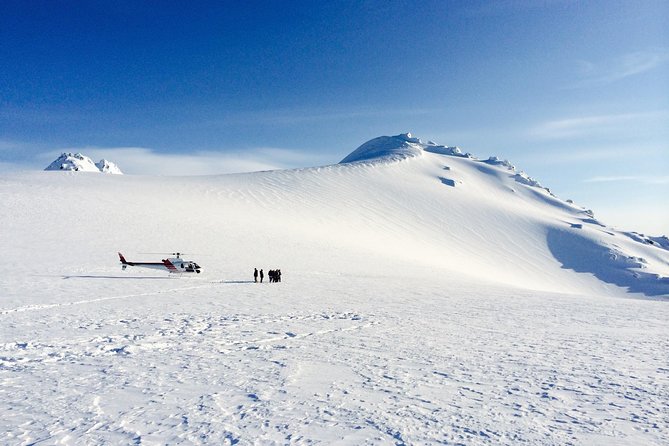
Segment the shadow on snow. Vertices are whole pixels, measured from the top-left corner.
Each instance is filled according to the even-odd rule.
[[[154,276],[120,276],[98,275],[67,275],[62,277],[62,279],[109,279],[132,280],[169,280],[173,278],[169,276],[164,277]]]
[[[550,228],[547,237],[548,248],[556,259],[561,263],[563,268],[572,270],[576,272],[592,274],[601,281],[623,287],[634,293],[642,293],[648,296],[664,296],[669,297],[669,278],[629,269],[641,266],[642,259],[626,257],[616,254],[610,249],[578,234],[567,231]]]

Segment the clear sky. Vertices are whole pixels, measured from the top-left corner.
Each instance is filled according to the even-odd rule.
[[[669,1],[566,0],[429,1],[188,1],[58,1],[4,0],[0,2],[0,171],[44,168],[63,151],[80,151],[94,158],[114,160],[128,174],[204,174],[334,164],[370,138],[407,132],[441,144],[456,145],[482,159],[492,155],[506,158],[561,196],[594,210],[597,217],[615,227],[669,236]]]

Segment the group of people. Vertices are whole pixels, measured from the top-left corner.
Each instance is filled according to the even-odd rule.
[[[267,274],[270,282],[281,282],[281,270],[278,269],[274,270],[269,270]],[[264,278],[264,273],[263,269],[258,270],[256,267],[254,270],[254,282],[258,283],[258,282],[262,283]]]

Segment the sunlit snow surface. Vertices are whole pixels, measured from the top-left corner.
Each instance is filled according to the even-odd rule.
[[[669,436],[669,360],[667,283],[668,251],[636,234],[622,233],[603,226],[582,209],[553,197],[542,188],[518,182],[508,166],[421,151],[386,162],[372,159],[321,168],[193,178],[109,176],[56,172],[11,175],[0,178],[0,237],[4,262],[0,285],[0,442],[8,444],[413,444],[668,444]],[[180,278],[149,270],[119,269],[117,250],[131,260],[154,260],[166,257],[139,253],[184,250],[204,268],[200,276]],[[252,268],[283,269],[282,284],[252,284]]]

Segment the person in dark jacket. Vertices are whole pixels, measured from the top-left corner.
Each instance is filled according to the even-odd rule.
[[[260,279],[260,283],[264,282],[263,281],[264,276],[263,269],[261,269],[259,273]]]
[[[258,271],[256,267],[254,270],[254,275],[253,273],[254,278],[254,282],[258,283]]]

